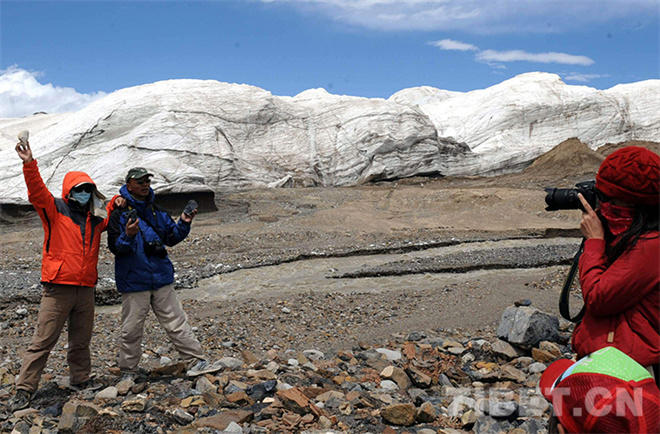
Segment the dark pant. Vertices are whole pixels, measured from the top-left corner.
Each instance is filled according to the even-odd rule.
[[[74,385],[88,380],[91,372],[91,361],[89,345],[92,336],[94,317],[94,288],[88,287],[44,283],[41,302],[34,336],[24,356],[16,389],[22,389],[31,392],[36,391],[41,376],[45,367],[49,354],[56,344],[66,322],[68,322],[68,351],[67,358],[70,371],[70,383]]]

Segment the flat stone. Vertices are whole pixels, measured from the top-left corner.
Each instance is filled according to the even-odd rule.
[[[216,364],[226,369],[233,370],[241,368],[243,364],[243,361],[239,359],[231,357],[222,357]]]
[[[250,422],[253,418],[254,414],[252,411],[240,410],[228,410],[216,415],[199,419],[192,424],[195,427],[199,427],[201,428],[206,427],[218,430],[223,431],[229,426],[231,422],[242,424],[246,422]]]
[[[515,381],[520,383],[524,382],[528,377],[521,371],[512,366],[508,365],[501,366],[499,373],[499,380],[508,380]]]
[[[538,362],[531,364],[528,368],[528,372],[531,374],[540,373],[546,370],[547,366],[543,363]]]
[[[394,382],[390,380],[384,380],[380,382],[380,387],[385,390],[394,391],[399,390],[399,386]]]
[[[291,389],[277,392],[277,395],[285,408],[297,414],[304,415],[311,412],[317,415],[321,414],[320,410],[296,387]]]
[[[433,405],[429,402],[424,402],[420,407],[418,411],[417,417],[417,421],[424,423],[430,423],[434,422],[437,418],[437,413]]]
[[[403,357],[402,356],[401,352],[399,351],[390,350],[385,348],[378,348],[374,350],[379,353],[384,355],[389,361],[394,361],[399,360]]]
[[[25,408],[27,409],[18,410],[13,413],[13,417],[18,418],[23,418],[30,415],[35,414],[39,412],[39,410],[32,408]]]
[[[181,409],[177,409],[173,411],[172,415],[178,424],[182,425],[187,425],[194,421],[194,416],[187,412]]]
[[[461,423],[462,427],[468,429],[472,427],[474,425],[478,418],[476,412],[473,410],[468,410],[468,411],[464,413],[461,417]]]
[[[263,369],[259,370],[248,370],[247,372],[247,376],[251,378],[256,378],[260,380],[275,380],[277,379],[277,375],[273,372],[267,369]]]
[[[547,341],[543,341],[539,343],[539,349],[545,351],[546,351],[551,354],[557,358],[560,358],[562,354],[560,349],[559,348],[555,343]]]
[[[259,360],[251,351],[247,350],[242,350],[241,352],[241,356],[242,356],[245,363],[249,365],[255,364],[259,362]]]
[[[432,383],[432,378],[426,374],[419,370],[411,366],[406,369],[406,372],[412,381],[414,385],[422,389],[430,387]]]
[[[532,348],[532,357],[535,361],[546,364],[551,363],[557,359],[554,355],[547,351],[542,350],[537,348]]]
[[[118,395],[122,395],[123,396],[127,394],[135,384],[134,380],[129,378],[130,379],[123,380],[116,384],[115,388],[116,387]]]
[[[318,350],[312,349],[308,349],[310,350],[305,350],[304,349],[303,354],[307,359],[316,361],[325,359],[325,357],[324,353]]]
[[[494,355],[503,358],[507,360],[511,360],[522,355],[524,355],[524,351],[516,348],[510,344],[498,338],[496,341],[491,344],[491,348]]]
[[[228,402],[237,404],[243,406],[248,406],[254,404],[254,401],[243,391],[239,391],[225,396]]]
[[[475,408],[476,401],[472,398],[466,396],[460,395],[453,399],[453,400],[447,409],[448,415],[453,417],[457,417],[461,415],[466,411]]]
[[[417,410],[413,404],[394,404],[388,406],[381,410],[381,417],[388,423],[401,426],[410,426],[414,424],[417,416]]]
[[[147,401],[144,397],[139,397],[134,399],[129,399],[122,402],[121,407],[123,411],[130,412],[142,412],[146,409]]]
[[[229,425],[225,428],[224,432],[229,433],[243,433],[243,430],[241,426],[236,423],[236,422],[233,421],[229,423]]]
[[[325,402],[328,400],[332,398],[343,400],[345,399],[345,394],[339,391],[332,390],[320,394],[316,396],[315,400],[321,402]]]
[[[411,380],[404,370],[398,367],[393,367],[392,374],[390,378],[392,380],[397,384],[400,389],[404,390],[408,390],[412,386],[412,382]]]
[[[100,391],[95,395],[95,399],[113,399],[117,397],[118,395],[118,391],[116,387],[112,386],[110,386]]]
[[[515,418],[518,412],[519,404],[515,401],[497,401],[491,400],[489,403],[489,415],[494,418]]]
[[[202,376],[197,379],[197,380],[195,384],[195,389],[201,393],[202,394],[207,393],[205,392],[210,392],[214,393],[217,392],[217,386],[215,386],[206,376]]]

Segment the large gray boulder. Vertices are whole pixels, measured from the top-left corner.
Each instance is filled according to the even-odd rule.
[[[523,306],[519,307],[512,306],[507,308],[502,316],[500,324],[497,330],[497,336],[507,341],[512,344],[527,348],[535,346],[542,341],[557,341],[559,337],[559,321],[557,317],[541,311],[535,308]]]

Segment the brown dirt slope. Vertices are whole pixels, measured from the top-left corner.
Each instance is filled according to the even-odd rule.
[[[616,143],[608,143],[598,148],[596,152],[605,156],[609,155],[615,151],[624,147],[631,146],[636,146],[643,147],[652,151],[656,153],[656,154],[660,154],[660,143],[652,141],[632,140],[624,142]]]
[[[537,158],[532,164],[523,171],[524,174],[536,176],[548,176],[567,177],[580,175],[588,173],[595,173],[603,160],[604,156],[592,150],[585,144],[576,138],[570,138],[561,143],[551,150]]]

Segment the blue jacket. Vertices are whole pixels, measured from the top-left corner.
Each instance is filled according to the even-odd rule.
[[[132,197],[125,184],[120,190],[120,194],[127,202],[127,207],[123,209],[116,209],[111,215],[108,227],[108,241],[110,250],[115,254],[115,275],[116,285],[119,292],[133,292],[151,290],[156,290],[174,281],[174,271],[172,263],[164,250],[161,255],[153,253],[154,248],[149,248],[149,244],[161,242],[163,250],[167,246],[173,246],[186,238],[190,230],[190,224],[180,220],[176,224],[166,211],[154,204],[154,193],[151,189],[147,201],[139,201]],[[128,236],[125,231],[127,220],[127,214],[130,209],[135,209],[139,218],[139,232],[133,237]]]

